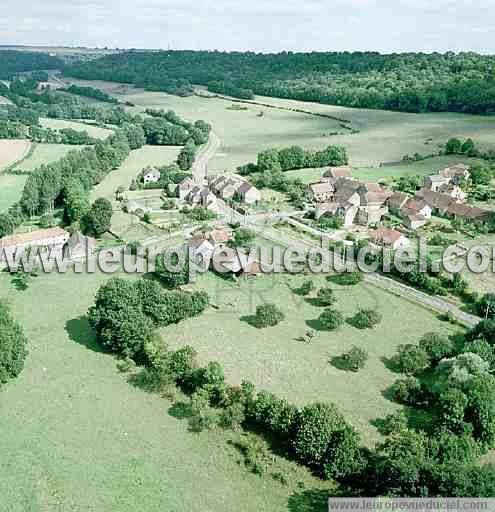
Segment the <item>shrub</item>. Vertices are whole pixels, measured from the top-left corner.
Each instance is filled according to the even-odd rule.
[[[337,284],[344,285],[355,285],[361,282],[362,282],[363,278],[362,274],[360,272],[356,271],[351,271],[353,272],[345,272],[337,275],[335,281],[339,283]]]
[[[327,330],[335,330],[339,328],[344,322],[344,318],[341,312],[334,310],[330,308],[326,308],[320,315],[318,319],[322,329]]]
[[[81,220],[84,233],[99,237],[104,233],[110,230],[111,226],[112,210],[112,205],[110,201],[104,198],[98,198],[92,205],[90,209]]]
[[[306,296],[310,294],[313,290],[314,290],[315,286],[312,280],[307,280],[302,283],[302,285],[297,289],[297,293],[301,295]]]
[[[391,387],[391,391],[394,398],[397,402],[408,405],[415,405],[421,400],[422,396],[422,390],[420,382],[416,378],[412,377],[406,377],[408,378],[396,380]]]
[[[450,356],[454,353],[455,347],[453,341],[446,336],[432,332],[431,333],[427,333],[419,340],[419,347],[427,354],[431,361],[437,362],[446,357]]]
[[[321,403],[316,403],[305,406],[301,411],[297,425],[297,430],[293,442],[293,447],[296,455],[302,462],[311,466],[318,466],[323,464],[332,436],[338,431],[342,430],[345,424],[343,419],[333,404]]]
[[[298,414],[297,408],[291,405],[285,400],[279,398],[274,394],[264,391],[260,391],[253,403],[250,413],[250,417],[254,421],[266,431],[272,432],[283,439],[289,438],[294,429]]]
[[[381,322],[382,317],[381,314],[374,310],[370,309],[362,309],[356,313],[352,319],[352,325],[360,329],[372,328]]]
[[[342,479],[361,472],[365,464],[365,460],[362,452],[360,448],[360,438],[356,431],[348,425],[344,425],[342,429],[333,433],[325,455],[323,471],[326,478],[331,478]]]
[[[336,298],[334,292],[331,288],[327,287],[323,287],[325,288],[320,288],[317,293],[317,297],[318,301],[321,306],[329,307],[333,305],[336,301]]]
[[[480,298],[476,304],[477,313],[483,318],[495,319],[495,293],[487,293]]]
[[[397,353],[394,359],[395,364],[402,373],[414,374],[425,370],[430,364],[430,360],[428,354],[421,348],[415,345],[409,344],[399,345],[397,349]]]
[[[465,430],[466,425],[464,421],[465,411],[468,404],[468,398],[460,389],[449,389],[441,394],[439,398],[439,403],[442,423],[445,427],[453,432],[459,433]]]
[[[404,411],[398,411],[388,415],[383,419],[381,427],[381,432],[385,435],[389,435],[393,433],[398,432],[407,428],[408,421]]]
[[[258,327],[262,328],[271,327],[275,326],[283,320],[284,320],[285,316],[282,311],[279,310],[275,304],[266,303],[261,305],[257,306],[256,311],[256,323]]]
[[[27,346],[27,340],[20,325],[13,320],[8,309],[4,304],[0,302],[0,385],[11,379],[16,377],[20,374],[24,367],[24,363],[27,353],[26,344]]]
[[[354,345],[349,351],[342,356],[344,360],[347,364],[349,368],[354,371],[358,371],[360,369],[364,368],[366,362],[368,358],[368,353],[363,349]]]

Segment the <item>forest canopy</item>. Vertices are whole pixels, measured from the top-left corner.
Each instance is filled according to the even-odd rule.
[[[47,69],[58,69],[63,67],[63,63],[60,59],[41,52],[29,52],[9,50],[0,50],[0,79],[9,80],[17,73]]]
[[[382,109],[410,112],[440,112],[445,111],[487,114],[495,112],[495,56],[472,53],[410,53],[385,55],[374,52],[351,52],[258,54],[251,52],[166,51],[159,52],[131,51],[68,67],[64,70],[67,75],[85,79],[98,79],[132,83],[138,86],[183,95],[192,93],[191,83],[206,86],[213,92],[248,99],[255,94],[355,107]]]

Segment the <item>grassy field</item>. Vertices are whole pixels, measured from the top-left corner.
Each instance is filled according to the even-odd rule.
[[[161,146],[145,146],[137,150],[132,151],[130,155],[121,166],[120,168],[108,174],[104,180],[97,186],[93,190],[91,196],[92,200],[100,197],[113,198],[116,190],[121,185],[128,188],[133,178],[145,167],[149,165],[160,166],[172,163],[176,159],[181,147]]]
[[[0,142],[0,172],[6,168],[10,166],[21,159],[28,154],[31,143],[27,140],[21,139],[8,140],[2,139]]]
[[[80,150],[82,146],[77,146],[65,144],[52,144],[38,143],[30,156],[18,164],[14,169],[19,169],[25,171],[31,171],[42,165],[54,162],[62,158],[71,150]]]
[[[10,155],[10,165],[18,161],[20,163],[13,168],[25,171],[30,171],[41,165],[56,161],[66,154],[72,149],[77,149],[77,147],[68,145],[48,144],[37,144],[32,154],[23,160],[21,157],[27,153],[26,148],[29,148],[29,141],[10,141],[0,140],[0,156],[3,150]],[[25,183],[27,178],[25,175],[10,175],[0,172],[0,212],[5,210],[20,198]],[[7,144],[20,142],[23,144]],[[6,156],[4,161],[8,161]]]
[[[18,379],[4,387],[0,393],[0,492],[3,510],[11,512],[69,511],[164,512],[242,511],[247,512],[299,512],[304,504],[298,481],[307,489],[330,486],[311,477],[305,469],[281,460],[274,469],[282,469],[290,475],[290,485],[285,487],[268,476],[260,479],[238,464],[239,454],[227,441],[237,438],[238,434],[223,431],[195,434],[188,431],[187,421],[178,419],[170,411],[170,402],[132,386],[116,369],[114,358],[100,351],[84,317],[98,286],[108,277],[101,274],[61,274],[41,275],[33,280],[27,291],[15,291],[7,274],[0,274],[0,297],[10,303],[14,315],[23,325],[30,342],[26,368]]]
[[[301,276],[264,276],[240,282],[240,287],[210,273],[198,279],[198,285],[208,290],[213,302],[220,310],[211,309],[200,317],[183,322],[180,329],[169,327],[163,330],[163,337],[173,346],[192,344],[198,351],[201,361],[217,360],[223,365],[230,380],[237,384],[245,377],[260,387],[276,393],[299,405],[318,400],[326,400],[336,403],[345,416],[361,433],[365,442],[371,444],[380,437],[371,421],[396,410],[399,406],[386,399],[383,394],[398,376],[387,369],[383,359],[392,356],[400,343],[415,343],[426,331],[449,331],[450,327],[439,320],[433,313],[368,285],[344,288],[333,284],[338,299],[336,307],[348,318],[360,308],[375,308],[384,315],[381,324],[373,330],[359,330],[347,324],[336,332],[319,332],[311,344],[296,340],[312,327],[321,310],[292,292],[305,278]],[[260,330],[250,325],[248,319],[254,312],[257,304],[274,301],[287,317],[277,327]],[[357,373],[343,371],[333,366],[329,361],[345,352],[354,344],[366,349],[370,357],[365,369]],[[318,287],[326,282],[321,275],[314,279]]]
[[[28,154],[31,144],[28,140],[0,140],[0,212],[9,208],[13,203],[19,199],[26,180],[26,176],[15,176],[2,173],[3,170],[18,161],[20,161]]]
[[[476,159],[450,155],[429,158],[425,160],[407,164],[403,164],[380,167],[361,167],[353,170],[353,176],[364,181],[376,181],[380,180],[390,182],[403,176],[436,174],[440,170],[451,165],[458,163],[464,163],[471,165],[479,161]],[[314,169],[304,169],[289,171],[285,174],[291,178],[298,178],[307,183],[311,183],[319,180],[322,175],[322,168],[316,168]]]
[[[5,174],[0,174],[0,212],[7,210],[12,204],[19,200],[25,183],[28,176],[17,176]]]
[[[135,110],[146,108],[171,108],[181,115],[190,119],[202,118],[211,123],[224,144],[211,163],[210,169],[216,171],[230,170],[239,165],[255,159],[257,152],[268,147],[279,147],[297,144],[310,148],[321,148],[329,144],[342,144],[347,147],[352,165],[362,167],[373,167],[382,162],[398,161],[406,154],[438,152],[438,144],[443,144],[452,136],[471,137],[484,148],[495,148],[493,137],[493,119],[489,117],[447,113],[435,114],[412,114],[323,105],[316,103],[261,97],[256,97],[256,101],[287,109],[299,109],[318,114],[324,114],[351,121],[350,126],[360,132],[353,134],[329,136],[330,131],[343,131],[339,121],[286,110],[273,109],[256,105],[247,105],[247,110],[230,110],[231,102],[220,99],[206,99],[195,96],[183,98],[106,82],[72,81],[101,88],[118,98],[136,104]],[[257,117],[261,110],[264,117]]]
[[[78,122],[60,119],[44,118],[40,118],[40,124],[46,128],[59,129],[57,130],[69,128],[80,131],[86,131],[92,137],[100,139],[104,139],[110,135],[112,131],[107,129]]]

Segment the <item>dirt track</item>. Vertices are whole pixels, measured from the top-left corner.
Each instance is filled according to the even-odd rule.
[[[2,139],[0,142],[0,172],[11,165],[23,159],[28,153],[31,145],[30,141],[26,140],[12,139],[14,140],[6,140]]]

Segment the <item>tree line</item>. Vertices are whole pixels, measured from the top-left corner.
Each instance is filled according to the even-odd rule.
[[[98,79],[130,83],[155,90],[165,90],[173,80],[183,80],[182,94],[192,93],[191,83],[206,86],[212,91],[242,98],[250,98],[255,94],[355,107],[393,110],[408,112],[441,112],[445,111],[487,114],[495,112],[495,56],[472,53],[409,53],[384,55],[374,52],[328,52],[261,54],[246,52],[167,51],[163,52],[130,51],[67,67],[64,72],[68,75],[86,79]]]

